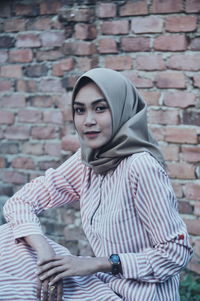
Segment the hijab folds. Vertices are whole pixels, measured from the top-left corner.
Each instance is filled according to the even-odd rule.
[[[117,167],[118,164],[126,157],[136,153],[145,151],[150,153],[163,167],[164,165],[164,160],[157,143],[150,134],[147,123],[147,106],[143,99],[134,86],[130,81],[118,72],[110,69],[102,68],[95,68],[83,74],[76,82],[72,95],[72,105],[84,79],[88,79],[92,81],[97,85],[104,95],[110,108],[112,117],[112,136],[109,142],[104,146],[98,149],[92,149],[86,146],[83,141],[80,141],[81,145],[81,149],[82,161],[87,165],[92,168],[95,173],[104,173]]]

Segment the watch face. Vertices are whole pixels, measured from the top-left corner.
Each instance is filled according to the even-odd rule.
[[[119,263],[120,261],[119,256],[117,254],[113,254],[111,257],[112,262],[115,263]]]

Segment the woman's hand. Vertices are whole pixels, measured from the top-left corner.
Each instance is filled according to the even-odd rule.
[[[54,259],[56,255],[53,249],[49,244],[46,238],[43,236],[39,234],[35,234],[24,237],[24,240],[36,251],[37,255],[37,263],[38,267],[39,267],[45,263],[50,262]],[[37,295],[38,300],[45,301],[62,301],[62,294],[63,296],[62,287],[62,279],[58,282],[52,287],[49,286],[49,282],[51,281],[51,278],[47,278],[43,281],[41,281],[38,276]],[[43,291],[43,296],[42,294]]]
[[[43,281],[39,278],[39,274],[38,276],[38,277],[37,298],[42,301],[62,301],[63,290],[62,287],[62,279],[53,286],[48,285],[50,284],[51,278],[47,278]],[[38,252],[38,259],[37,263],[39,269],[41,265],[50,262],[55,259],[55,253],[51,246],[49,246],[49,245],[42,249]],[[43,290],[43,295],[41,300],[41,293]]]
[[[52,260],[48,262],[44,262],[44,263],[40,265],[38,273],[40,281],[44,281],[51,278],[49,285],[53,286],[64,277],[77,276],[82,276],[92,274],[100,271],[107,272],[111,271],[111,265],[106,257],[99,258],[95,257],[94,258],[80,257],[68,255],[66,256],[60,256],[62,257],[55,256]]]

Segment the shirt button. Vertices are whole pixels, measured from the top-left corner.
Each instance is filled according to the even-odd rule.
[[[183,240],[184,238],[184,234],[179,234],[178,236],[178,240]]]

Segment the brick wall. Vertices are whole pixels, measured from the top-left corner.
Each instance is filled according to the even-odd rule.
[[[200,2],[196,0],[176,0],[98,1],[92,0],[50,1],[38,0],[10,1],[6,0],[0,3],[0,112],[0,210],[5,200],[27,182],[40,175],[49,167],[57,167],[77,149],[78,141],[73,128],[70,107],[71,90],[77,77],[85,71],[93,67],[108,67],[119,71],[132,80],[144,96],[149,105],[149,121],[153,132],[158,140],[166,158],[170,176],[179,201],[179,209],[188,227],[196,253],[200,257],[200,129],[200,101],[199,97],[200,79],[200,35],[199,20]],[[44,231],[53,238],[67,246],[76,254],[91,254],[80,227],[79,204],[72,207],[50,210],[41,218]],[[195,262],[190,265],[191,270],[200,272],[200,267]]]

